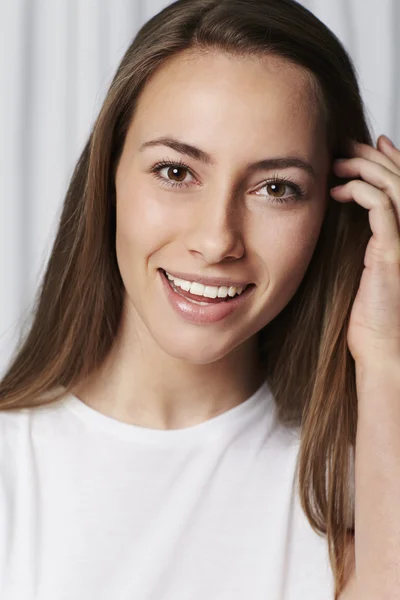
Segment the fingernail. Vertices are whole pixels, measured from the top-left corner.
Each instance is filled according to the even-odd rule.
[[[382,136],[385,142],[389,144],[390,146],[394,147],[394,144],[391,139],[386,136],[387,135],[382,134]]]

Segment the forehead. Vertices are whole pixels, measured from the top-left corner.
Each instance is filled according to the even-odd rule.
[[[307,70],[284,59],[273,56],[256,57],[246,56],[236,56],[214,51],[186,51],[169,59],[149,80],[139,98],[133,123],[134,135],[142,142],[154,135],[174,134],[200,147],[223,151],[234,148],[240,149],[245,153],[268,149],[275,152],[298,152],[301,148],[310,159],[317,154],[322,140],[322,115],[318,105],[315,81]]]

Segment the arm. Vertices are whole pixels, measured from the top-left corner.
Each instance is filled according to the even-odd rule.
[[[355,548],[357,580],[363,600],[398,600],[400,596],[400,359],[375,372],[372,367],[357,373],[357,386],[359,402],[359,411],[356,444],[355,473],[355,515],[356,527]]]
[[[342,600],[400,600],[400,150],[385,136],[379,136],[376,149],[369,145],[356,142],[352,143],[352,157],[335,163],[334,168],[337,175],[352,180],[330,191],[338,202],[356,202],[369,211],[369,221],[372,235],[367,245],[359,288],[352,307],[347,336],[348,347],[355,361],[358,408],[358,422],[355,453],[355,568],[354,579],[345,590]]]
[[[359,410],[355,459],[355,568],[339,600],[399,600],[400,596],[400,359],[379,368],[376,364],[366,368],[357,370],[357,392],[359,403]]]

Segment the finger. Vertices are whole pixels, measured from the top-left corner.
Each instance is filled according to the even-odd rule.
[[[390,197],[393,202],[398,221],[400,225],[400,175],[395,174],[384,166],[366,159],[357,157],[334,162],[334,171],[339,177],[354,178],[361,178],[366,182],[377,188]]]
[[[369,160],[376,163],[380,164],[400,176],[400,151],[395,148],[392,150],[388,149],[388,145],[379,141],[379,145],[385,153],[369,145],[360,143],[353,141],[351,146],[354,152],[354,157],[358,156]]]
[[[389,157],[396,167],[400,169],[400,151],[387,136],[383,135],[379,135],[377,142],[377,147],[378,151],[385,153],[385,155]]]
[[[360,205],[369,210],[369,219],[371,230],[378,245],[381,250],[381,260],[388,264],[400,264],[400,230],[394,205],[389,196],[380,190],[366,182],[359,180],[354,180],[330,190],[332,197],[339,202],[348,202],[354,200]]]

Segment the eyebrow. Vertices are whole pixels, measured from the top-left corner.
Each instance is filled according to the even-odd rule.
[[[213,165],[217,163],[208,153],[194,146],[170,137],[161,137],[145,142],[140,146],[139,151],[143,152],[144,148],[162,145],[169,147],[177,152],[188,156],[207,165]],[[285,169],[291,167],[301,168],[315,178],[316,176],[314,169],[310,163],[300,158],[293,156],[285,156],[283,157],[274,157],[260,160],[253,163],[247,164],[246,169],[250,172],[275,168],[280,169]]]

